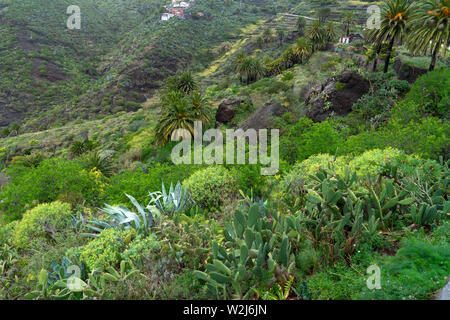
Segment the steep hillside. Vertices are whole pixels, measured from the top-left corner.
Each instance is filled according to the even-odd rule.
[[[364,30],[367,6],[375,1],[333,0],[201,0],[168,4],[162,1],[81,0],[82,30],[66,30],[66,0],[0,1],[0,81],[0,299],[66,300],[249,299],[265,306],[260,300],[341,300],[345,299],[402,300],[433,299],[447,283],[450,267],[450,61],[445,50],[450,32],[449,0],[384,0],[380,30]],[[202,126],[201,141],[188,139],[198,137],[197,124]],[[289,304],[297,312],[307,304]],[[238,129],[245,129],[243,143]],[[230,132],[238,139],[230,141]]]
[[[66,12],[68,6],[74,4],[70,1],[27,0],[19,1],[2,1],[2,10],[0,14],[0,56],[0,127],[8,125],[13,122],[21,122],[26,119],[35,119],[42,113],[83,93],[94,84],[101,74],[98,67],[107,53],[113,50],[123,35],[154,13],[159,12],[160,1],[129,1],[125,2],[111,1],[96,2],[87,0],[77,1],[81,11],[82,26],[80,30],[69,30],[65,24],[69,16]],[[40,123],[33,126],[37,127],[46,125]]]
[[[275,14],[271,9],[260,9],[266,2],[248,2],[244,4],[245,10],[239,11],[241,4],[232,2],[228,4],[214,1],[196,1],[186,20],[175,19],[161,22],[162,3],[158,1],[136,1],[118,2],[113,0],[99,3],[87,0],[80,2],[82,21],[82,30],[68,30],[65,25],[67,17],[65,11],[71,1],[42,1],[5,2],[1,17],[1,32],[7,36],[1,39],[2,56],[0,67],[4,75],[1,80],[0,110],[1,114],[0,127],[22,121],[24,130],[40,130],[55,125],[60,125],[76,119],[86,119],[123,111],[135,111],[151,92],[159,87],[163,79],[180,69],[188,66],[199,71],[215,57],[210,48],[237,35],[240,28],[257,20]],[[195,12],[203,12],[198,17]]]

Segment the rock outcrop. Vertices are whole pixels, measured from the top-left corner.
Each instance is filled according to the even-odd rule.
[[[414,66],[403,63],[404,62],[400,59],[402,58],[397,57],[395,61],[393,66],[396,73],[400,80],[405,80],[409,82],[410,83],[414,83],[419,77],[428,72],[428,70]]]
[[[282,117],[285,113],[289,111],[286,107],[276,103],[269,103],[254,112],[241,126],[240,128],[244,130],[253,129],[257,130],[262,129],[269,129],[274,128],[274,123],[273,119],[276,117]]]
[[[345,116],[352,111],[352,105],[370,90],[370,83],[357,73],[350,71],[345,71],[339,76],[327,79],[325,82],[317,86],[312,87],[306,95],[305,101],[307,106],[306,116],[316,122],[320,122],[324,120],[333,113],[339,116]]]
[[[219,123],[227,124],[228,123],[234,118],[236,112],[236,108],[240,106],[244,101],[243,99],[237,98],[233,98],[231,99],[227,99],[221,102],[216,113],[216,121]]]

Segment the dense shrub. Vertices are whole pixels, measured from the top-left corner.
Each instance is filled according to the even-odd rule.
[[[403,243],[402,247],[398,252],[396,256],[386,258],[382,268],[384,276],[381,279],[381,286],[383,290],[375,290],[366,292],[362,292],[359,298],[366,299],[400,300],[431,299],[431,293],[445,286],[450,267],[450,246],[448,242],[436,245],[431,244],[427,242],[415,240],[408,240]]]
[[[450,126],[449,122],[433,117],[423,118],[416,122],[412,121],[406,124],[405,125],[401,119],[395,119],[391,120],[386,129],[382,131],[382,141],[385,146],[391,146],[403,150],[408,153],[415,153],[425,158],[439,159],[440,156],[444,156],[447,160],[449,156],[450,136]]]
[[[284,175],[280,182],[280,186],[283,191],[288,191],[288,189],[290,193],[298,194],[301,190],[303,186],[306,181],[310,181],[309,175],[313,174],[320,168],[326,168],[335,164],[336,164],[332,156],[328,154],[318,154],[311,157],[305,160],[294,165],[291,170]],[[338,169],[337,167],[334,168]]]
[[[321,123],[315,123],[311,120],[303,116],[287,133],[280,141],[280,152],[284,160],[285,160],[292,164],[299,160],[303,160],[313,155],[323,153],[335,154],[339,153],[344,141],[341,133],[334,129],[332,125],[328,120]]]
[[[410,86],[407,81],[399,80],[389,80],[384,77],[381,78],[375,77],[374,81],[372,91],[362,96],[352,107],[352,109],[360,114],[365,120],[369,120],[375,124],[390,114],[392,106],[395,105],[396,101],[408,91]]]
[[[15,232],[16,226],[17,228],[18,221],[14,221],[4,225],[0,225],[0,243],[10,243],[13,238]]]
[[[49,159],[43,161],[37,168],[19,167],[11,167],[8,172],[11,177],[11,182],[2,191],[0,198],[0,211],[4,213],[4,218],[8,220],[12,220],[20,218],[24,210],[36,204],[51,202],[57,200],[59,195],[64,192],[73,192],[82,196],[85,201],[89,204],[97,204],[101,198],[104,182],[101,175],[86,171],[77,161],[72,161],[61,159]]]
[[[410,174],[414,172],[416,167],[422,167],[423,160],[416,157],[410,156],[399,150],[391,148],[388,148],[383,150],[377,149],[367,151],[360,155],[355,157],[347,156],[334,157],[328,154],[318,154],[311,157],[294,165],[291,170],[284,175],[280,182],[281,191],[286,192],[289,197],[298,197],[301,193],[304,185],[312,181],[311,176],[321,169],[331,168],[338,174],[345,175],[345,171],[356,172],[359,177],[375,177],[387,170],[386,166],[398,166],[400,169],[405,170]]]
[[[93,270],[97,268],[104,269],[109,266],[113,266],[119,264],[121,260],[121,253],[128,247],[131,242],[132,238],[136,236],[136,233],[134,229],[122,230],[111,228],[112,229],[107,229],[100,233],[98,237],[80,249],[80,260],[85,263],[89,270]]]
[[[182,181],[188,177],[193,172],[197,170],[197,166],[181,165],[156,164],[150,167],[144,167],[144,171],[140,168],[135,171],[129,170],[116,175],[111,178],[108,185],[105,189],[105,198],[109,204],[125,204],[129,203],[129,200],[124,193],[132,195],[141,203],[145,204],[149,202],[148,194],[151,192],[160,191],[162,182],[168,187],[172,183],[175,185],[178,181]]]
[[[450,84],[450,68],[444,68],[429,72],[419,78],[411,88],[410,92],[406,96],[404,100],[417,103],[421,111],[424,113],[440,117],[448,117],[449,110],[450,96],[449,90]]]
[[[160,247],[159,243],[154,235],[150,235],[146,237],[144,235],[140,234],[133,240],[129,248],[124,251],[121,255],[122,260],[131,260],[133,263],[151,255],[152,251]]]
[[[382,173],[386,170],[386,165],[391,164],[398,165],[402,163],[409,163],[412,159],[412,157],[408,156],[403,152],[392,148],[388,148],[383,150],[377,149],[371,150],[366,152],[350,161],[348,165],[350,170],[355,171],[360,176],[365,177],[370,176],[374,177]]]
[[[236,179],[237,187],[241,190],[246,194],[252,193],[256,196],[262,195],[265,190],[265,185],[266,177],[261,175],[261,165],[234,165],[229,167],[230,171],[235,178]]]
[[[41,240],[47,237],[50,239],[54,238],[53,234],[67,227],[71,214],[71,209],[70,205],[58,201],[48,204],[42,204],[28,211],[24,214],[23,218],[18,224],[14,234],[14,244],[19,248],[31,248],[37,239]]]
[[[221,166],[212,166],[196,172],[188,179],[184,183],[190,191],[195,202],[204,208],[211,209],[220,207],[227,200],[233,198],[237,191],[236,188],[236,179],[228,170]]]
[[[442,155],[445,159],[449,159],[450,135],[450,125],[447,121],[433,117],[421,117],[416,111],[416,104],[406,103],[402,102],[399,107],[404,109],[396,109],[393,118],[383,127],[376,130],[364,131],[359,134],[351,136],[345,142],[343,148],[346,152],[353,153],[360,153],[368,150],[377,148],[382,149],[389,147],[400,149],[409,154],[416,154],[424,158],[438,159]]]

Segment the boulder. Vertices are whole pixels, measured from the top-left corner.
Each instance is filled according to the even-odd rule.
[[[403,63],[403,62],[400,57],[397,57],[394,62],[393,66],[396,73],[399,79],[408,81],[410,83],[414,83],[417,79],[418,78],[428,72],[428,70],[414,66]]]
[[[274,128],[274,123],[273,118],[282,116],[289,111],[286,107],[276,103],[269,103],[254,112],[240,127],[240,128],[244,130],[253,129],[257,130],[264,129],[269,129]]]
[[[236,108],[240,106],[245,101],[239,98],[233,98],[231,99],[227,99],[221,102],[216,113],[216,121],[219,123],[227,124],[228,123],[234,118],[236,112]]]
[[[306,101],[307,109],[306,116],[316,122],[324,121],[327,117],[333,113],[339,116],[344,116],[351,112],[353,104],[369,91],[370,87],[370,83],[360,75],[352,71],[345,71],[339,76],[327,79],[321,85],[315,86],[307,93],[305,103]]]

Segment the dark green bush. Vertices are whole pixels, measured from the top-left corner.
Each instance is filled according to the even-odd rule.
[[[35,168],[31,168],[20,166],[13,166],[8,169],[8,173],[11,177],[11,181],[2,191],[0,195],[0,210],[6,220],[14,220],[20,218],[24,211],[39,203],[45,203],[55,201],[61,193],[71,191],[81,194],[87,203],[93,205],[98,204],[102,196],[102,177],[85,170],[78,161],[57,158],[42,161],[39,166]]]
[[[450,68],[442,68],[428,73],[419,78],[411,88],[410,92],[406,96],[404,100],[418,104],[420,110],[424,113],[439,117],[448,117],[450,106],[450,95],[449,91],[450,85]]]
[[[140,169],[133,171],[130,170],[116,175],[111,178],[108,185],[105,189],[105,198],[109,204],[125,204],[129,203],[129,199],[125,195],[125,193],[132,195],[141,203],[146,204],[151,200],[148,197],[148,192],[160,191],[162,182],[169,187],[171,183],[175,184],[179,181],[182,181],[191,175],[191,173],[197,170],[197,166],[191,165],[179,165],[159,164],[159,163],[149,167],[144,171]]]

